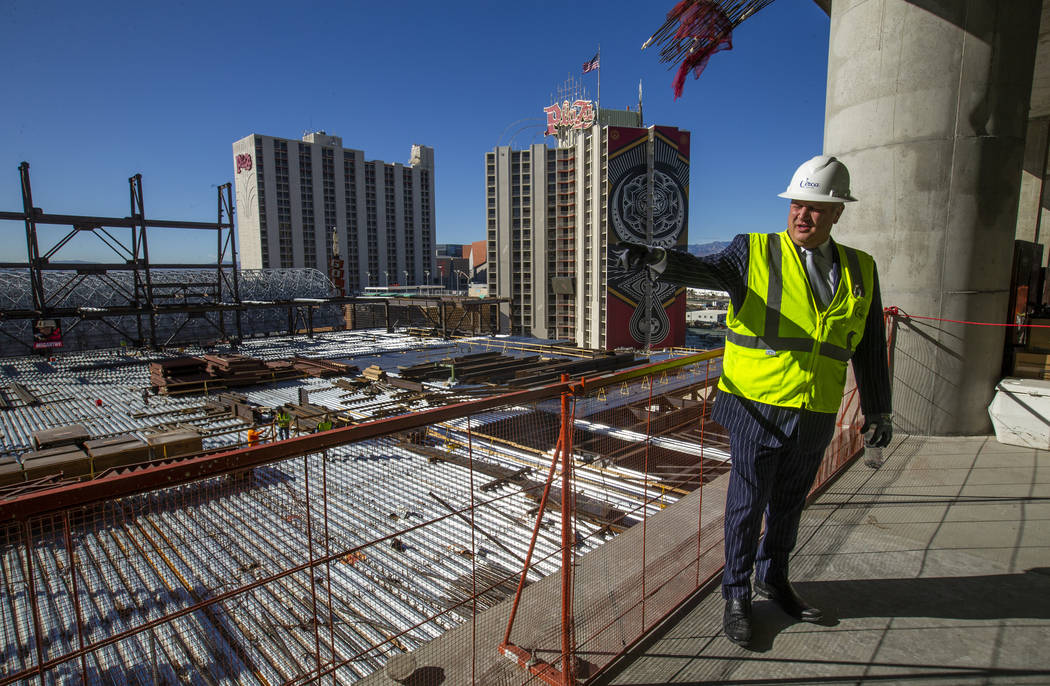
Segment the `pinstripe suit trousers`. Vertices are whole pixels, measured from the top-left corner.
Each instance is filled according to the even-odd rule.
[[[787,582],[789,556],[796,543],[801,512],[826,448],[833,434],[835,415],[764,406],[724,393],[716,402],[715,419],[729,430],[732,461],[725,513],[725,568],[723,573],[722,590],[724,598],[750,597],[752,569],[758,578],[771,583]],[[759,538],[764,514],[766,532]],[[722,412],[718,412],[718,403],[723,403]]]

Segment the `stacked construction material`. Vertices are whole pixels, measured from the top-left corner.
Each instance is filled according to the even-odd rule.
[[[296,379],[306,377],[327,377],[357,374],[357,367],[327,360],[317,360],[295,357],[291,359],[267,361],[240,355],[209,355],[200,357],[176,359],[150,363],[150,383],[158,392],[167,395],[190,393],[210,393],[228,388]]]
[[[0,487],[24,481],[22,466],[18,461],[12,458],[5,457],[0,459]]]
[[[207,373],[227,386],[245,385],[258,383],[268,371],[262,360],[235,354],[229,355],[205,355],[201,357],[207,364],[206,369]]]
[[[156,459],[172,458],[202,452],[202,436],[193,427],[183,427],[149,436],[148,443],[131,434],[93,440],[83,425],[67,425],[35,432],[30,439],[35,449],[21,455],[20,462],[9,458],[0,459],[0,487],[58,475],[65,478],[93,477],[113,468],[133,465]]]
[[[387,374],[383,369],[377,365],[371,365],[362,372],[362,376],[370,382],[381,381],[387,378]]]
[[[87,455],[83,449],[76,445],[64,445],[30,452],[22,454],[22,466],[26,480],[32,480],[61,472],[65,477],[80,477],[90,473],[90,464]]]
[[[205,383],[215,381],[207,372],[207,362],[201,358],[193,357],[182,357],[152,362],[149,367],[150,384],[157,392],[167,395],[204,391]]]
[[[504,384],[520,387],[556,382],[563,373],[575,377],[605,373],[635,365],[634,353],[608,354],[585,360],[542,357],[538,355],[516,357],[494,352],[485,352],[399,368],[400,377],[418,381],[448,379],[468,383],[483,383]]]
[[[77,424],[39,430],[31,434],[31,443],[38,450],[43,450],[66,446],[78,446],[90,439],[90,434],[83,425]]]
[[[358,373],[358,367],[328,360],[301,358],[303,357],[293,357],[291,362],[295,369],[310,377],[323,378],[338,376],[346,376]]]
[[[264,363],[268,373],[275,378],[297,378],[300,376],[291,361],[286,359],[268,360]]]
[[[457,366],[457,379],[459,376],[459,370],[465,370],[474,365],[485,365],[490,363],[503,364],[509,363],[517,359],[510,356],[505,356],[498,352],[482,352],[434,362],[427,362],[410,366],[398,366],[400,378],[418,381],[448,379],[453,366]]]
[[[126,434],[110,438],[92,440],[85,443],[85,448],[90,458],[92,473],[96,475],[112,468],[140,463],[150,459],[150,448],[145,442],[135,436]]]
[[[181,428],[149,435],[147,441],[155,459],[169,458],[202,452],[203,448],[201,435],[195,430],[191,428]]]
[[[4,477],[3,485],[49,476],[61,473],[64,477],[79,477],[90,473],[90,464],[87,455],[82,448],[84,442],[91,437],[84,426],[77,424],[36,431],[31,436],[31,443],[36,449],[21,455],[21,465],[7,463],[2,470]]]

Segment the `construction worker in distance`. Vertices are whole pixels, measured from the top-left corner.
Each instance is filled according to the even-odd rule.
[[[754,590],[799,621],[818,622],[823,613],[800,597],[788,580],[789,557],[795,546],[802,508],[834,432],[850,359],[854,365],[869,446],[884,447],[892,440],[891,393],[882,305],[875,262],[869,254],[834,242],[829,234],[852,198],[847,167],[834,157],[821,155],[808,160],[797,169],[782,197],[790,200],[786,231],[737,235],[725,251],[706,257],[625,242],[614,248],[613,265],[629,270],[648,269],[650,278],[681,285],[728,291],[730,298],[724,360],[711,419],[728,429],[731,447],[731,472],[725,511],[725,565],[722,582],[724,632],[730,641],[746,647],[752,636],[751,573],[755,573]],[[760,541],[763,513],[767,524]]]
[[[279,440],[287,440],[290,436],[291,416],[284,407],[282,407],[277,409],[275,420],[277,427]]]
[[[329,414],[325,414],[322,419],[318,423],[316,428],[316,432],[321,432],[331,430],[333,427],[333,423],[331,419]]]
[[[250,448],[257,445],[261,438],[262,432],[258,428],[254,426],[247,431],[247,443]]]

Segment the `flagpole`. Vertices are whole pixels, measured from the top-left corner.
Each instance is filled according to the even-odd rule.
[[[596,115],[600,110],[600,73],[601,69],[600,46],[599,42],[598,54],[597,79],[597,100]]]

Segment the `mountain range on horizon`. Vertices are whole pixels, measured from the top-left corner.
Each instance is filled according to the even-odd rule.
[[[725,249],[730,245],[730,241],[715,241],[699,244],[690,244],[686,246],[686,251],[692,255],[700,257],[717,253]]]

